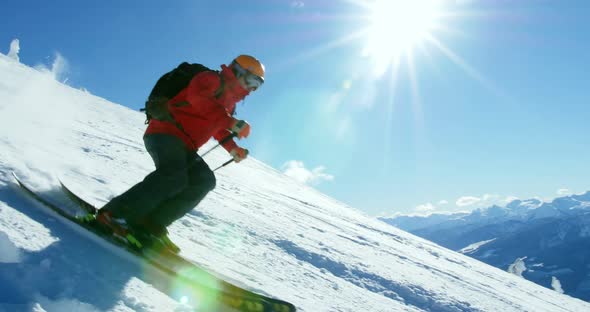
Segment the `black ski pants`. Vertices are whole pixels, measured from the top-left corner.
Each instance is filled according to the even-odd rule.
[[[215,188],[216,182],[214,174],[206,163],[196,152],[187,150],[182,140],[172,135],[162,134],[148,134],[144,138],[145,147],[155,163],[156,170],[148,175],[140,182],[121,195],[113,199],[102,208],[112,211],[114,217],[122,217],[132,225],[144,226],[155,232],[162,231],[176,220],[180,218],[193,209],[209,192]]]

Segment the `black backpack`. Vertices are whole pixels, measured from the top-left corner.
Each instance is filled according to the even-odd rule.
[[[174,121],[167,108],[167,102],[188,86],[193,77],[199,73],[207,71],[214,71],[201,64],[191,64],[184,62],[171,71],[165,74],[157,81],[150,94],[144,108],[140,110],[146,113],[146,125],[152,119],[175,122]],[[215,92],[215,96],[219,97],[223,90],[223,80],[222,78],[220,88]]]

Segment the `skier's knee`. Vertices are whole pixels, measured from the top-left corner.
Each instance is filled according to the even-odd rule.
[[[213,190],[216,186],[216,178],[212,171],[210,173],[205,180],[205,183],[204,183],[207,190],[208,191],[209,191]]]

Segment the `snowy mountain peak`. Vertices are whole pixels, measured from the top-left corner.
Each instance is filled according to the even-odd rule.
[[[506,207],[502,207],[495,205],[492,206],[482,211],[481,215],[484,215],[491,218],[504,216],[509,213],[509,211]]]
[[[588,191],[580,195],[572,195],[572,198],[581,202],[590,202],[590,191]]]
[[[420,217],[399,215],[393,218],[379,218],[387,223],[409,231],[419,230],[419,229],[447,223],[452,224],[458,223],[489,222],[500,222],[503,220],[519,220],[548,218],[568,214],[584,213],[590,209],[590,191],[580,195],[574,195],[556,198],[552,202],[547,203],[535,198],[524,200],[517,199],[510,202],[504,206],[494,205],[489,207],[476,209],[469,213],[441,214],[435,214]]]
[[[590,191],[580,195],[574,195],[557,198],[549,202],[543,202],[537,199],[515,200],[502,207],[497,205],[482,209],[478,209],[467,215],[458,218],[440,218],[426,217],[422,219],[415,219],[410,225],[403,217],[384,221],[449,248],[466,254],[504,270],[508,268],[511,272],[545,286],[585,300],[590,300],[590,270],[585,259],[590,258],[590,243],[588,239],[590,231]],[[554,287],[554,281],[557,277],[560,287]],[[551,265],[539,266],[539,262]]]

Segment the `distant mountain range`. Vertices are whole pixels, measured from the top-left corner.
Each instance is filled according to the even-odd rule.
[[[590,301],[590,191],[584,194],[561,197],[549,202],[543,202],[536,199],[524,200],[515,200],[503,207],[495,205],[484,209],[478,209],[470,213],[438,214],[423,217],[417,216],[400,216],[392,218],[379,218],[385,222],[446,247],[465,254],[504,270],[518,268],[518,274],[538,284],[561,291],[571,296]]]

